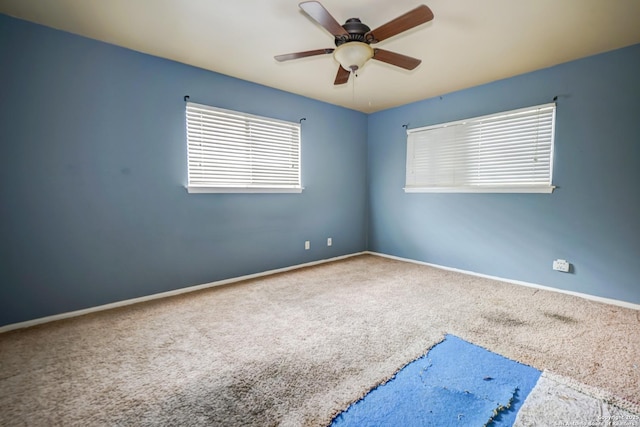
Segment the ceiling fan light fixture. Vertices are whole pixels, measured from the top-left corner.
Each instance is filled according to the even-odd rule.
[[[374,56],[374,51],[368,43],[353,41],[351,42],[343,43],[336,48],[333,54],[336,61],[346,70],[353,72],[359,69],[370,59]]]

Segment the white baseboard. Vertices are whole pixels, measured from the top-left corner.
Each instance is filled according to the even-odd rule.
[[[556,288],[522,281],[515,280],[494,276],[484,274],[425,262],[371,251],[366,251],[365,254],[373,255],[406,262],[433,267],[445,270],[457,272],[465,274],[504,282],[533,288],[543,290],[567,294],[598,302],[636,310],[640,310],[640,304],[635,304],[630,302],[596,296],[588,294],[560,289]]]
[[[365,254],[383,257],[400,261],[423,265],[504,282],[528,287],[571,295],[594,301],[636,310],[640,310],[640,305],[629,302],[601,297],[588,294],[571,291],[515,280],[434,264],[371,251],[364,251],[287,267],[262,272],[178,289],[150,295],[83,309],[1,326],[0,333],[69,318],[139,303],[173,296],[196,291],[213,287],[225,285],[256,278],[322,264]]]
[[[360,252],[296,265],[267,271],[203,284],[178,289],[174,290],[126,300],[116,302],[75,311],[58,314],[21,322],[5,325],[0,327],[0,333],[23,328],[34,326],[41,324],[97,312],[139,303],[178,295],[218,286],[230,284],[242,281],[271,275],[340,260],[356,256],[365,254],[365,252]]]

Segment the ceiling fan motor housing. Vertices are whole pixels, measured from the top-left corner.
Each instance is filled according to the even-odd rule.
[[[368,44],[372,41],[367,39],[366,34],[370,32],[370,27],[361,22],[360,18],[349,18],[342,27],[350,34],[348,35],[339,35],[335,36],[335,45],[339,46],[345,43],[357,41],[358,42],[363,42]]]

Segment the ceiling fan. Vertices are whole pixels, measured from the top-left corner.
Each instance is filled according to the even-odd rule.
[[[374,59],[409,70],[413,70],[420,64],[421,60],[386,50],[371,47],[370,45],[387,39],[405,31],[432,20],[434,16],[431,10],[425,5],[421,5],[373,30],[366,25],[358,18],[350,18],[341,26],[326,9],[317,1],[300,2],[299,7],[318,23],[334,36],[336,48],[328,48],[287,54],[275,56],[276,60],[280,62],[300,58],[333,53],[334,58],[340,63],[334,84],[339,85],[347,82],[351,73],[355,73],[359,69],[370,59]]]

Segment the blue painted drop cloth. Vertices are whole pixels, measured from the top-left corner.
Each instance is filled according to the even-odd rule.
[[[511,360],[465,341],[452,335],[447,335],[443,341],[432,348],[427,354],[405,366],[390,381],[377,387],[334,419],[332,423],[334,427],[356,426],[360,427],[395,426],[417,427],[434,426],[512,426],[518,410],[542,373],[533,368]]]

